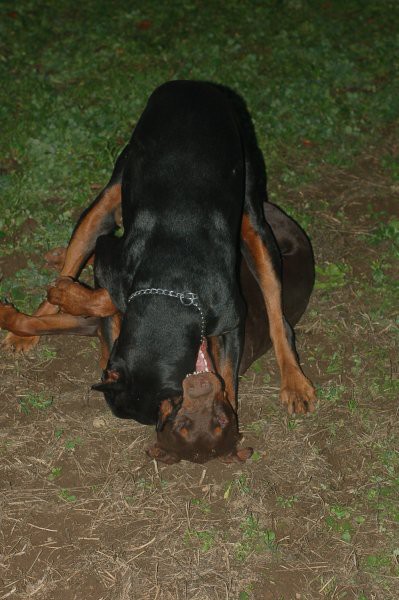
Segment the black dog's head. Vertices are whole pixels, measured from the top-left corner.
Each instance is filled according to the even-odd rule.
[[[113,413],[116,417],[124,419],[133,419],[143,424],[150,425],[157,422],[158,412],[156,404],[150,399],[146,402],[144,398],[140,396],[137,387],[123,361],[118,361],[117,365],[109,366],[103,373],[101,382],[92,386],[93,389],[104,393],[105,400]]]

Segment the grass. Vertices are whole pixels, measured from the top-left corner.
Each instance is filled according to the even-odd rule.
[[[397,384],[396,350],[398,222],[395,212],[398,177],[397,125],[399,112],[397,27],[399,8],[397,1],[345,0],[247,0],[224,3],[181,0],[168,4],[153,0],[131,6],[127,2],[23,0],[17,4],[6,1],[1,5],[0,44],[0,156],[0,270],[0,293],[26,312],[38,304],[55,273],[43,267],[43,254],[52,247],[66,244],[77,216],[109,178],[116,155],[124,147],[152,89],[168,79],[188,78],[212,80],[231,86],[243,95],[253,116],[258,138],[267,160],[270,198],[300,222],[312,239],[316,258],[316,285],[310,308],[297,329],[298,346],[304,366],[318,386],[319,408],[310,418],[288,418],[278,404],[278,382],[273,355],[256,362],[240,384],[240,418],[246,445],[256,448],[251,460],[243,465],[194,465],[156,466],[147,460],[142,450],[152,442],[150,428],[114,419],[88,388],[98,377],[96,341],[65,339],[42,347],[28,357],[2,356],[1,397],[5,399],[0,418],[2,540],[0,597],[51,599],[65,586],[88,597],[214,600],[221,598],[252,600],[269,591],[276,598],[341,598],[345,600],[397,600],[399,550],[396,533],[398,523]]]
[[[253,553],[259,554],[273,552],[274,554],[277,550],[276,535],[274,531],[269,529],[265,529],[261,527],[258,520],[254,515],[250,514],[245,519],[240,526],[242,533],[241,541],[237,543],[235,554],[238,561],[244,561]]]
[[[53,398],[48,398],[45,394],[41,393],[28,393],[22,397],[19,401],[19,405],[22,413],[28,415],[34,410],[40,411],[44,411],[48,409],[52,406],[53,402]]]

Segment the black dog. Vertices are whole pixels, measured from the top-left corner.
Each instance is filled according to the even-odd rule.
[[[149,452],[156,458],[170,463],[183,458],[200,462],[216,456],[242,460],[251,455],[249,450],[237,449],[238,435],[236,404],[239,367],[244,344],[245,305],[240,288],[239,270],[241,251],[258,282],[269,317],[270,332],[282,376],[281,398],[291,413],[312,410],[315,400],[314,389],[298,366],[292,331],[282,314],[279,252],[263,211],[266,184],[263,160],[257,145],[251,122],[242,100],[230,90],[207,83],[180,81],[164,84],[153,93],[128,145],[118,159],[110,183],[83,216],[72,238],[61,275],[74,278],[95,248],[95,289],[87,303],[85,314],[102,318],[102,336],[111,352],[102,383],[95,387],[102,390],[115,414],[158,426],[158,443]],[[98,236],[115,228],[121,198],[124,233],[122,237]],[[199,367],[212,364],[216,373],[193,374]],[[57,288],[62,291],[62,281],[48,298],[64,307],[57,297]],[[52,309],[48,304],[41,308],[43,314]],[[69,304],[70,314],[81,314],[81,306],[75,313]],[[206,351],[205,338],[209,340],[210,352]],[[87,319],[86,328],[95,327]]]

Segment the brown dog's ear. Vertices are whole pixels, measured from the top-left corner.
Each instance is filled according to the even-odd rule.
[[[236,449],[232,452],[224,456],[220,457],[220,460],[225,463],[228,464],[235,462],[244,462],[252,456],[253,452],[253,448],[248,447],[246,448],[240,448]]]
[[[179,462],[180,458],[176,455],[165,450],[156,442],[154,445],[147,448],[146,452],[148,456],[156,460],[170,465]]]
[[[161,403],[160,405],[158,419],[156,426],[156,431],[162,431],[166,421],[171,414],[173,410],[173,406],[171,401],[168,399],[164,399]]]

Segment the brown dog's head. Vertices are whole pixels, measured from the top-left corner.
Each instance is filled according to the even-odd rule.
[[[252,448],[236,448],[240,438],[236,413],[230,403],[218,377],[213,372],[205,372],[189,375],[183,382],[183,400],[176,403],[171,399],[162,400],[157,428],[157,443],[146,451],[149,456],[167,464],[172,464],[183,459],[198,463],[202,463],[220,456],[224,462],[243,462],[252,455]]]

